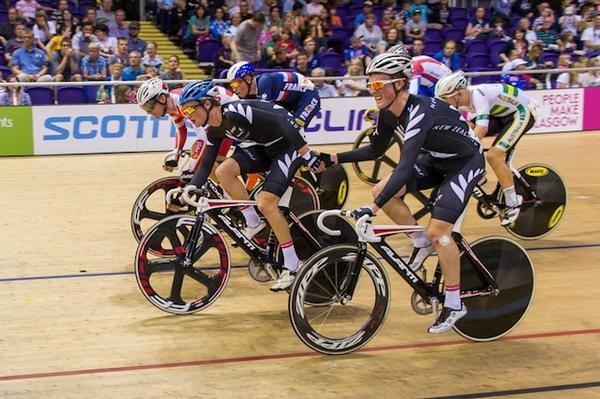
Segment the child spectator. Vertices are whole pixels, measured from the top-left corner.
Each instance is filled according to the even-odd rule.
[[[351,47],[345,50],[344,51],[344,62],[346,66],[349,66],[352,60],[357,58],[360,59],[363,65],[368,65],[371,59],[371,54],[368,48],[363,44],[362,37],[354,35],[351,41]]]
[[[83,79],[90,81],[101,81],[106,80],[107,74],[107,64],[105,59],[100,56],[100,45],[97,43],[91,43],[88,48],[88,54],[81,60],[81,70]]]

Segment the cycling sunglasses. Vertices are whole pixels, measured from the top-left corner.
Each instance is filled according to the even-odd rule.
[[[197,104],[193,105],[189,105],[182,108],[181,111],[186,118],[188,118],[192,116],[195,111],[200,105],[201,104]]]
[[[375,81],[367,83],[367,88],[371,90],[376,92],[382,90],[385,86],[385,85],[394,83],[405,79],[403,78],[395,78],[397,79],[383,80]]]

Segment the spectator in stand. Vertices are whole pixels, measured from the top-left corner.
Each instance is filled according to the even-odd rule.
[[[298,28],[294,21],[294,16],[291,14],[286,14],[283,19],[282,30],[282,34],[287,33],[289,37],[297,43],[300,43],[301,39],[301,32]]]
[[[311,37],[307,37],[304,41],[303,45],[303,49],[306,54],[308,58],[307,62],[309,69],[313,70],[318,67],[319,63],[318,55],[316,53],[316,45],[315,40]]]
[[[225,14],[222,8],[217,8],[213,19],[210,23],[210,33],[213,38],[220,41],[222,35],[226,32],[230,25],[224,18]]]
[[[86,10],[85,16],[82,22],[88,22],[92,24],[93,27],[98,21],[97,20],[97,12],[95,8],[91,7]]]
[[[519,16],[529,18],[533,17],[535,9],[534,6],[534,2],[530,0],[518,0],[513,3],[512,10],[513,13]]]
[[[232,58],[233,56],[231,49],[232,35],[225,33],[221,39],[222,46],[218,51],[218,56],[215,68],[215,76],[219,76],[219,73],[223,70],[227,69],[235,63]],[[274,49],[273,52],[274,55]]]
[[[91,22],[82,22],[82,30],[73,36],[73,49],[78,52],[79,56],[82,58],[87,54],[88,48],[91,43],[95,43],[98,41],[97,37],[93,33],[93,26]]]
[[[383,39],[383,34],[379,26],[375,24],[375,16],[372,14],[370,14],[365,17],[364,23],[358,26],[354,33],[355,36],[362,36],[363,42],[371,52],[376,52],[377,44]]]
[[[549,3],[542,1],[536,6],[537,12],[537,17],[533,20],[532,29],[536,31],[541,28],[543,22],[545,17],[552,15],[554,15],[554,11],[550,7]]]
[[[519,20],[517,27],[519,29],[523,29],[526,31],[525,40],[529,43],[530,47],[537,40],[537,36],[535,32],[534,31],[530,29],[531,25],[531,23],[529,19],[524,17]]]
[[[168,17],[171,13],[175,6],[175,0],[157,0],[156,2],[158,21],[162,21],[167,20]]]
[[[572,75],[571,80],[576,85],[580,87],[588,87],[597,86],[596,79],[597,81],[596,73],[588,71],[586,72],[571,72],[575,75]],[[578,62],[573,63],[572,68],[588,68],[593,67],[589,59],[585,57],[581,57]]]
[[[504,19],[500,16],[496,16],[492,19],[491,26],[492,30],[488,33],[488,40],[502,41],[509,42],[511,39],[506,33],[504,29]]]
[[[240,0],[239,3],[239,12],[243,21],[251,19],[253,17],[253,13],[251,9],[250,8],[248,1],[244,0]]]
[[[129,31],[127,25],[124,23],[125,19],[125,11],[119,8],[115,12],[114,17],[115,15],[115,21],[108,24],[109,28],[109,36],[117,38],[121,38],[121,37],[125,38],[129,36]]]
[[[290,29],[296,34],[297,34],[305,29],[306,22],[306,18],[304,14],[304,5],[300,2],[296,2],[292,8],[291,14],[293,27]],[[285,25],[285,19],[284,22]]]
[[[128,49],[129,52],[136,51],[141,54],[145,53],[147,47],[147,43],[143,40],[139,39],[140,25],[138,21],[131,21],[128,27],[129,30]]]
[[[429,9],[425,3],[424,5],[424,0],[414,0],[413,5],[412,3],[409,9],[409,10],[411,17],[417,12],[417,11],[421,13],[421,21],[426,24],[427,24],[429,15]]]
[[[394,20],[394,15],[393,8],[389,7],[386,7],[383,12],[381,21],[379,22],[379,26],[383,32],[385,32],[393,26]]]
[[[228,28],[227,33],[234,37],[241,23],[241,16],[239,13],[235,13],[231,18],[230,23],[230,27]]]
[[[309,37],[313,38],[316,42],[318,47],[320,48],[325,46],[327,42],[327,37],[326,39],[325,33],[323,29],[322,22],[319,16],[314,15],[309,18],[309,22],[308,22],[306,31],[301,35],[304,37]]]
[[[160,74],[160,78],[163,80],[182,80],[186,78],[183,73],[179,67],[179,57],[176,55],[172,55],[168,58],[167,65],[167,69],[162,71]],[[184,85],[172,83],[167,85],[170,90],[180,87]]]
[[[55,81],[59,82],[66,81],[81,81],[82,77],[80,73],[80,59],[78,54],[72,47],[72,43],[70,38],[63,38],[60,51],[52,54],[52,68],[55,73]]]
[[[108,58],[108,64],[110,65],[118,63],[125,67],[129,66],[128,38],[124,37],[120,37],[117,41],[117,45],[116,52]]]
[[[297,72],[305,76],[310,76],[312,71],[310,67],[309,69],[308,62],[308,56],[305,50],[300,50],[296,58],[295,65],[295,72]]]
[[[366,79],[362,78],[350,79],[338,80],[336,83],[337,89],[340,96],[350,97],[363,96],[368,96],[369,94],[366,84]],[[360,59],[354,58],[351,62],[345,77],[352,77],[365,75],[363,65]]]
[[[95,33],[98,40],[97,42],[100,46],[100,55],[105,58],[107,58],[116,53],[117,43],[117,38],[109,36],[109,29],[107,25],[102,23],[98,23],[95,28]]]
[[[596,8],[593,4],[586,4],[582,9],[581,16],[582,14],[582,21],[578,27],[578,31],[581,32],[591,27],[593,27],[594,23],[594,19],[598,12]]]
[[[541,27],[536,32],[537,40],[543,44],[545,50],[552,50],[557,51],[559,47],[558,43],[559,39],[558,31],[554,27],[555,20],[553,12],[549,8],[544,11],[544,18]]]
[[[410,19],[411,14],[410,9],[411,5],[412,5],[410,0],[402,0],[402,4],[400,9],[397,14],[397,19],[400,19],[406,22]]]
[[[543,52],[543,48],[541,44],[536,44],[531,47],[525,60],[527,63],[527,68],[533,70],[537,69],[550,68],[554,67],[552,61],[542,62],[541,57]]]
[[[182,28],[187,22],[189,18],[188,8],[185,0],[176,0],[174,9],[171,12],[171,17],[167,32],[170,39],[179,40],[182,36]]]
[[[127,81],[132,81],[137,79],[137,77],[144,74],[144,70],[141,64],[141,53],[135,50],[129,53],[129,66],[123,69],[122,76],[122,80]]]
[[[380,54],[385,52],[391,47],[399,43],[400,39],[397,29],[392,27],[385,31],[383,39],[378,43],[377,48],[377,53]]]
[[[237,30],[232,43],[232,50],[235,62],[245,61],[253,63],[257,63],[260,59],[261,54],[258,45],[259,36],[265,22],[265,17],[263,13],[258,13],[249,20],[242,22]]]
[[[31,106],[32,104],[29,94],[24,91],[22,86],[11,86],[7,87],[7,91],[0,92],[0,106]],[[18,79],[13,76],[9,78],[8,83],[16,83]],[[0,82],[2,81],[0,78]]]
[[[274,58],[266,63],[266,67],[270,69],[274,69],[279,68],[286,69],[290,68],[289,62],[286,49],[282,47],[276,47],[275,52]]]
[[[100,56],[100,45],[97,43],[91,43],[88,48],[88,54],[81,60],[81,71],[83,80],[92,81],[101,81],[106,80],[108,74],[106,60]]]
[[[456,42],[453,40],[449,40],[445,42],[443,50],[441,50],[434,55],[433,58],[443,63],[454,72],[460,70],[460,58],[456,52]]]
[[[12,56],[12,73],[21,82],[46,82],[54,80],[48,72],[48,63],[45,52],[38,48],[34,47],[34,40],[33,33],[30,29],[26,29],[23,34],[23,46],[14,52]]]
[[[35,0],[20,0],[16,2],[15,7],[18,11],[21,17],[25,18],[27,23],[32,22],[35,18],[37,10],[41,9],[47,11],[53,11],[53,8],[44,6],[40,4]]]
[[[322,10],[326,8],[321,4],[319,0],[310,0],[310,1],[306,6],[306,15],[308,16],[315,15],[320,16]]]
[[[589,52],[596,52],[600,51],[600,14],[595,16],[593,22],[593,26],[588,28],[583,31],[580,39],[584,44],[584,49]]]
[[[526,37],[526,30],[518,27],[515,31],[513,39],[507,42],[507,45],[504,52],[500,54],[501,57],[506,63],[507,59],[504,59],[511,50],[515,50],[518,58],[524,59],[527,55],[529,44],[525,37]]]
[[[569,31],[563,33],[560,37],[559,42],[559,51],[560,53],[567,52],[573,52],[577,50],[577,46],[578,46],[573,33]]]
[[[419,56],[424,55],[423,52],[425,45],[424,46],[424,41],[421,39],[415,39],[413,42],[411,49],[410,48],[412,57],[416,57]]]
[[[363,3],[363,12],[357,14],[354,20],[355,27],[356,26],[358,26],[364,23],[365,19],[367,15],[373,14],[373,2],[368,0]]]
[[[450,8],[448,0],[441,0],[436,4],[434,4],[432,8],[431,13],[428,19],[429,27],[436,29],[442,29],[446,27],[451,26],[450,15]]]
[[[5,46],[5,52],[4,56],[7,64],[10,65],[12,59],[12,55],[15,51],[24,46],[23,36],[27,28],[24,23],[17,23],[15,26],[15,37],[7,41]]]
[[[71,27],[67,25],[59,27],[60,33],[52,37],[45,46],[45,50],[47,54],[48,61],[52,62],[54,54],[61,51],[62,41],[65,39],[69,39],[69,43],[71,43]]]
[[[423,39],[427,28],[427,23],[421,19],[421,9],[415,9],[412,14],[411,19],[406,23],[405,28],[405,35],[414,40],[417,39]]]
[[[529,75],[513,75],[505,74],[501,76],[501,83],[508,84],[523,90],[527,88],[530,79]],[[526,61],[521,59],[517,59],[510,62],[510,66],[508,70],[526,70]]]
[[[269,16],[266,20],[265,27],[268,29],[273,26],[280,27],[281,29],[283,23],[279,7],[276,5],[274,5],[270,7],[269,12]]]
[[[71,10],[67,9],[62,12],[62,25],[65,26],[70,26],[71,37],[77,33],[79,29],[79,22],[75,17],[74,19],[73,14]]]
[[[146,55],[144,55],[141,62],[144,68],[150,67],[154,68],[158,73],[164,61],[161,57],[157,55],[157,44],[153,41],[149,41],[147,46]]]
[[[320,98],[329,97],[338,97],[339,95],[335,87],[323,80],[313,80],[314,84],[317,89]],[[312,70],[311,76],[316,78],[325,77],[326,71],[322,68],[316,68]]]
[[[97,12],[97,23],[103,23],[107,25],[116,21],[115,14],[113,10],[113,0],[101,0],[100,7]]]
[[[97,94],[97,99],[98,103],[112,104],[121,103],[128,103],[127,93],[133,91],[128,87],[130,86],[122,85],[111,86],[108,85],[100,87]],[[121,81],[122,80],[123,65],[116,63],[110,67],[111,75],[107,79],[107,81]]]
[[[195,10],[195,14],[189,19],[187,30],[184,36],[184,42],[192,41],[203,40],[210,37],[209,29],[210,31],[210,18],[206,14],[206,8],[202,5],[198,5]]]
[[[36,22],[33,27],[34,38],[39,48],[45,48],[46,43],[56,34],[56,27],[53,22],[48,20],[45,10],[38,10],[36,13]]]
[[[276,44],[281,38],[281,29],[277,26],[271,26],[268,31],[265,37],[266,41],[263,45],[263,53],[260,57],[266,60],[269,60],[273,58],[275,51]]]
[[[335,7],[330,8],[332,9],[325,8],[323,13],[323,10],[320,15],[322,21],[327,20],[325,21],[329,23],[331,27],[331,28],[336,27],[344,27],[343,22],[340,16],[338,14],[337,16],[337,11]]]
[[[62,15],[64,10],[70,10],[69,7],[68,0],[59,0],[58,5],[58,7],[50,13],[49,18],[52,22],[54,22],[56,26],[61,25],[64,23]]]
[[[0,24],[0,45],[6,47],[7,42],[12,39],[16,38],[15,32],[15,28],[18,23],[22,23],[25,21],[18,16],[18,12],[16,8],[10,7],[7,13],[8,21]]]
[[[519,57],[517,50],[513,48],[509,50],[505,53],[501,54],[501,58],[504,62],[499,64],[498,66],[502,66],[502,70],[503,72],[512,70],[513,66],[512,62],[520,58]]]
[[[512,4],[511,0],[492,0],[491,5],[494,10],[494,14],[497,16],[501,16],[505,21],[508,21],[511,12]]]
[[[466,28],[465,33],[465,40],[472,40],[478,38],[479,36],[486,37],[488,32],[491,30],[489,24],[489,23],[485,17],[486,10],[485,7],[480,6],[475,9],[475,17],[470,20]]]
[[[557,85],[557,88],[570,88],[577,80],[577,76],[572,72],[565,71],[565,72],[560,73],[556,81]],[[562,54],[558,57],[556,69],[568,70],[571,64],[570,54]]]
[[[564,8],[564,15],[559,18],[559,24],[561,28],[561,33],[570,32],[574,35],[577,35],[578,31],[578,27],[582,20],[581,16],[575,14],[575,9],[573,5],[570,5]]]
[[[368,65],[372,57],[372,55],[368,48],[363,44],[362,37],[360,36],[352,35],[351,46],[344,51],[344,63],[346,66],[350,66],[352,59],[359,59],[364,67],[365,66]]]

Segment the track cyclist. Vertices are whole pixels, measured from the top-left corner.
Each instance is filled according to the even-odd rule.
[[[436,96],[456,107],[464,107],[474,114],[474,131],[477,137],[481,139],[487,135],[492,135],[496,137],[492,146],[486,153],[486,158],[496,175],[503,190],[506,206],[501,218],[501,226],[511,225],[518,217],[523,198],[516,194],[513,175],[506,159],[506,152],[516,145],[520,138],[533,127],[535,122],[536,104],[521,90],[507,84],[484,84],[467,87],[467,81],[462,70],[442,78],[438,83],[436,89]]]
[[[188,84],[181,93],[180,99],[182,112],[195,126],[208,126],[207,135],[210,144],[199,168],[189,184],[199,187],[203,186],[214,163],[217,155],[217,149],[222,141],[229,138],[253,145],[239,145],[231,157],[227,159],[217,168],[216,173],[220,184],[234,199],[248,200],[248,193],[238,177],[243,173],[267,172],[263,188],[258,197],[258,207],[271,226],[281,246],[284,258],[282,271],[279,278],[271,288],[272,292],[287,289],[294,280],[296,272],[302,264],[296,253],[288,224],[278,206],[281,197],[287,189],[297,169],[304,163],[315,172],[322,169],[322,163],[317,155],[311,150],[301,134],[301,128],[285,109],[269,101],[255,99],[230,101],[222,95],[225,89],[214,85],[213,80],[207,79]]]
[[[460,270],[459,251],[452,237],[452,227],[463,211],[474,187],[485,172],[485,163],[480,143],[458,111],[443,101],[410,94],[407,88],[413,73],[409,56],[385,53],[375,57],[367,67],[368,87],[375,100],[379,113],[376,134],[378,138],[372,144],[347,152],[332,155],[324,153],[319,154],[327,166],[335,163],[371,160],[381,157],[395,132],[399,132],[404,141],[400,162],[391,175],[381,180],[373,189],[374,203],[355,209],[352,214],[357,218],[366,215],[373,217],[380,208],[397,224],[417,224],[403,200],[404,194],[409,190],[420,190],[439,186],[439,191],[425,232],[410,234],[418,253],[430,254],[434,248],[438,255],[445,281],[445,298],[442,312],[428,331],[432,333],[447,332],[468,311],[460,298]]]
[[[295,72],[277,72],[261,74],[257,77],[255,69],[249,62],[241,61],[231,66],[227,73],[227,80],[233,91],[241,98],[259,98],[272,101],[281,106],[293,114],[295,121],[300,127],[305,128],[320,109],[320,98],[317,88],[307,77]]]

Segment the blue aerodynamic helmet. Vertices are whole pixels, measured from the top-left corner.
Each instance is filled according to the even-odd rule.
[[[187,84],[183,89],[180,94],[180,104],[184,104],[193,101],[199,101],[203,98],[207,97],[211,97],[211,89],[215,86],[212,79],[204,79]]]

